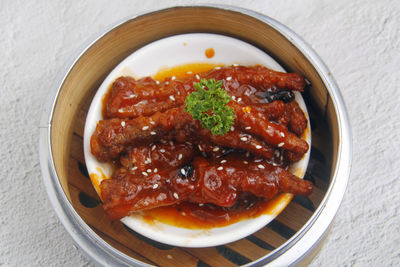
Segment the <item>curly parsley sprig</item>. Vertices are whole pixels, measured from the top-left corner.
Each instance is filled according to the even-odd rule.
[[[199,120],[201,123],[202,127],[210,129],[211,133],[214,135],[222,135],[227,133],[232,125],[234,124],[235,116],[234,110],[226,105],[231,99],[227,92],[222,87],[222,80],[216,82],[215,79],[201,79],[199,83],[194,83],[194,87],[197,91],[190,94],[186,99],[185,111],[191,114],[193,118]]]

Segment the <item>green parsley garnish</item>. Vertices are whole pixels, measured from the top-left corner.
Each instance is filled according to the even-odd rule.
[[[226,105],[231,99],[227,92],[222,87],[222,80],[216,82],[215,79],[201,79],[201,81],[193,85],[197,91],[191,93],[186,99],[185,111],[191,114],[194,119],[200,120],[202,127],[209,129],[213,135],[221,135],[226,134],[234,123],[235,115],[234,110]]]

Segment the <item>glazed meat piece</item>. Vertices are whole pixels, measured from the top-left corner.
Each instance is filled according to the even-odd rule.
[[[301,136],[306,128],[307,128],[307,120],[302,110],[299,106],[297,102],[293,101],[285,105],[285,111],[283,116],[287,122],[286,121],[287,128],[298,136]]]
[[[177,169],[173,170],[162,170],[157,173],[153,173],[145,177],[137,172],[121,171],[114,174],[113,178],[102,181],[100,185],[101,195],[103,202],[103,206],[107,215],[111,219],[120,219],[135,211],[143,210],[157,207],[173,205],[173,204],[178,203],[178,199],[174,197],[170,189],[168,181],[177,177]]]
[[[225,161],[213,161],[202,158],[197,158],[193,163],[198,184],[195,193],[190,194],[189,201],[196,203],[211,203],[219,206],[226,207],[231,207],[241,194],[245,192],[266,199],[271,199],[279,193],[291,193],[301,195],[309,195],[312,191],[312,184],[308,181],[300,179],[283,168],[276,167],[262,160],[252,161],[239,155],[230,155],[225,158]]]
[[[124,154],[121,155],[120,162],[122,166],[129,170],[137,170],[141,172],[149,170],[149,173],[158,171],[158,169],[164,169],[177,168],[191,161],[197,151],[194,149],[192,144],[188,143],[183,144],[170,141],[168,142],[151,144],[146,146],[129,147]]]
[[[263,114],[254,110],[249,106],[243,106],[234,101],[230,101],[228,104],[234,111],[236,115],[235,125],[239,126],[247,132],[261,137],[266,143],[272,146],[277,147],[281,147],[288,150],[292,151],[296,153],[303,154],[307,152],[309,148],[307,142],[299,138],[294,134],[288,131],[284,126],[273,123],[267,120]]]
[[[217,145],[232,148],[241,149],[266,158],[269,159],[273,158],[274,149],[263,141],[247,133],[235,129],[231,131],[224,135],[212,135],[209,130],[205,129],[200,129],[200,134],[203,139],[208,139],[213,143]]]
[[[284,102],[279,100],[277,100],[270,103],[262,104],[253,104],[249,105],[250,108],[262,114],[271,121],[275,121],[282,117],[284,115],[285,109],[286,106]]]
[[[193,170],[190,175],[181,175],[188,172],[181,169],[165,170],[143,177],[127,172],[119,173],[112,179],[104,180],[100,185],[106,213],[112,219],[119,219],[133,212],[179,203],[185,201],[202,204],[209,203],[223,207],[231,207],[242,194],[247,193],[266,199],[271,199],[279,193],[284,192],[305,195],[309,195],[312,191],[312,184],[308,181],[300,179],[284,169],[279,167],[275,167],[263,161],[257,162],[247,162],[245,158],[235,155],[231,155],[218,162],[198,157],[193,162]]]
[[[107,98],[105,109],[105,118],[132,118],[151,115],[158,111],[163,112],[169,109],[184,105],[187,95],[194,91],[193,84],[199,80],[194,77],[190,77],[183,79],[168,79],[160,83],[149,77],[138,80],[130,77],[120,77],[112,83],[110,95]],[[265,91],[288,90],[302,91],[305,85],[305,80],[301,75],[294,73],[287,73],[277,72],[261,66],[251,67],[235,66],[231,66],[212,70],[208,72],[197,74],[202,78],[212,78],[218,80],[223,80],[225,89],[233,98],[246,104],[269,104],[265,97]]]
[[[158,111],[163,112],[169,109],[180,106],[184,104],[188,91],[193,91],[192,86],[176,80],[161,83],[157,82],[150,77],[137,80],[131,77],[120,77],[114,81],[111,87],[111,91],[106,103],[105,110],[105,118],[111,118],[115,117],[122,118],[133,118],[141,115],[146,116],[151,115]]]
[[[222,67],[219,69],[212,70],[200,76],[208,79],[212,78],[218,80],[224,80],[224,87],[228,88],[228,92],[231,87],[229,83],[239,82],[241,84],[247,84],[255,87],[259,87],[266,91],[272,91],[282,89],[299,91],[303,91],[306,84],[305,79],[300,75],[296,73],[288,73],[278,72],[262,66],[249,67],[241,66],[230,66],[228,67]],[[232,95],[237,95],[232,91],[231,91]],[[240,92],[237,97],[241,97]]]
[[[158,140],[162,137],[175,136],[174,131],[183,131],[184,127],[188,128],[188,123],[193,121],[190,114],[183,112],[182,108],[173,108],[164,113],[157,112],[151,116],[141,116],[137,118],[128,120],[115,118],[99,121],[93,134],[90,142],[92,154],[100,161],[105,162],[115,159],[123,152],[126,147],[131,146],[139,146],[156,142]]]
[[[208,138],[217,145],[227,146],[248,149],[257,154],[266,151],[258,148],[267,148],[261,142],[250,136],[245,133],[238,134],[239,139],[233,140],[231,133],[221,136],[214,136],[207,130],[202,128],[198,122],[196,121],[180,107],[171,109],[163,113],[159,112],[147,117],[143,116],[134,119],[126,120],[116,118],[99,121],[95,131],[91,138],[91,150],[93,155],[100,161],[109,161],[119,156],[126,146],[132,146],[151,143],[161,138],[174,139],[182,143],[186,141],[195,142],[199,136],[203,138]],[[270,146],[281,147],[299,154],[304,154],[308,149],[308,144],[294,134],[290,132],[284,127],[268,121],[263,114],[254,110],[247,106],[243,106],[232,100],[228,105],[234,109],[236,115],[235,128],[242,128],[246,133],[254,134]]]

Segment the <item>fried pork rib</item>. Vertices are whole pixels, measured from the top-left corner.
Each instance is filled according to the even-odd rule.
[[[185,201],[202,204],[211,203],[223,207],[231,207],[242,193],[249,193],[264,199],[271,199],[279,193],[292,193],[302,195],[309,195],[312,190],[312,184],[308,181],[300,179],[284,169],[279,167],[275,167],[263,161],[259,162],[247,162],[245,158],[235,155],[229,155],[222,163],[199,157],[194,158],[192,174],[187,176],[182,175],[183,169],[169,169],[151,173],[144,177],[131,172],[118,172],[112,179],[104,180],[100,186],[105,210],[110,219],[119,219],[135,211],[176,204]]]

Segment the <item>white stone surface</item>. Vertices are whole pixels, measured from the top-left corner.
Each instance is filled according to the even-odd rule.
[[[400,262],[400,188],[398,169],[400,162],[398,154],[400,141],[400,89],[400,4],[399,0],[387,1],[348,1],[344,0],[330,1],[309,0],[303,1],[110,1],[103,0],[76,1],[25,1],[3,0],[0,5],[0,146],[1,179],[0,184],[0,266],[86,266],[92,264],[73,247],[73,243],[51,208],[41,180],[38,153],[38,129],[42,107],[55,76],[64,64],[87,39],[102,31],[105,27],[133,14],[157,8],[179,4],[210,2],[236,5],[263,13],[278,20],[302,36],[324,60],[338,82],[347,105],[353,131],[354,152],[352,172],[347,192],[330,234],[321,251],[310,265],[315,266],[398,266]]]

